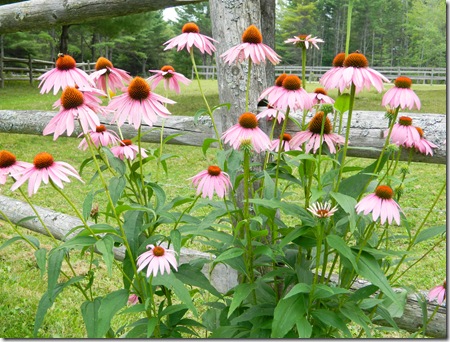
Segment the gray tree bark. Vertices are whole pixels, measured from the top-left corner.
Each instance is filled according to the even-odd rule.
[[[75,24],[93,20],[107,18],[163,9],[170,7],[202,2],[207,0],[32,0],[0,6],[0,34],[7,33],[40,29],[46,29],[52,26]]]

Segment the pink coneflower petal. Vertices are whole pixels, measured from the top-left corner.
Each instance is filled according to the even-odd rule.
[[[311,36],[313,35],[300,35],[298,36],[294,36],[294,38],[290,38],[284,41],[284,43],[292,43],[296,45],[304,45],[307,50],[311,46],[313,46],[318,49],[319,49],[319,45],[318,47],[317,43],[324,43],[324,42],[321,38],[313,37]]]
[[[286,111],[288,107],[293,111],[300,110],[308,110],[313,107],[313,102],[308,94],[301,86],[301,81],[299,77],[295,75],[287,75],[282,82],[282,86],[279,90],[268,93],[268,101],[273,107],[277,109]]]
[[[224,198],[228,191],[232,186],[228,174],[224,172],[217,166],[210,166],[207,170],[203,170],[196,175],[190,178],[193,185],[197,187],[197,195],[201,194],[203,198],[208,197],[211,201],[215,191],[219,198]]]
[[[435,287],[429,291],[428,298],[429,301],[434,301],[432,300],[436,299],[439,305],[445,304],[444,303],[446,299],[446,281],[444,281],[443,285],[440,285]]]
[[[331,204],[328,200],[327,202],[315,202],[310,205],[307,209],[309,211],[314,215],[320,218],[325,218],[333,216],[334,213],[338,210],[337,206],[331,208]]]
[[[17,161],[15,155],[8,151],[4,150],[0,150],[0,184],[5,184],[8,176],[16,177],[21,175],[23,171],[32,166],[33,165],[27,162]]]
[[[197,25],[193,23],[188,23],[183,26],[182,30],[182,34],[171,39],[164,43],[163,45],[167,45],[164,50],[167,50],[172,48],[177,47],[177,52],[185,48],[189,52],[193,46],[197,47],[201,52],[202,54],[207,53],[211,55],[216,49],[212,42],[217,42],[217,41],[205,35],[199,33],[199,29]]]
[[[132,78],[127,72],[121,69],[115,68],[111,62],[107,59],[103,57],[99,57],[96,63],[95,68],[96,71],[89,75],[90,79],[96,84],[96,86],[106,93],[110,90],[114,92],[121,88],[126,84],[130,82]]]
[[[416,128],[412,124],[412,118],[405,116],[401,116],[398,123],[395,123],[392,128],[390,139],[391,141],[399,146],[404,146],[410,148],[420,144],[421,137],[419,133]],[[388,131],[387,129],[384,133],[384,136],[387,137]]]
[[[190,84],[192,80],[190,80],[180,73],[175,72],[174,68],[171,66],[164,66],[159,70],[148,70],[156,74],[150,77],[146,80],[151,83],[152,89],[155,89],[159,82],[164,81],[164,85],[165,89],[169,89],[175,91],[176,93],[180,93],[180,87],[179,83],[182,83],[186,85]]]
[[[132,144],[132,141],[128,139],[125,139],[120,141],[120,145],[111,147],[111,151],[114,156],[120,159],[125,160],[123,159],[128,159],[132,162],[136,158],[138,154],[140,154],[142,158],[146,158],[148,156],[145,149],[141,148],[139,151],[139,147],[136,145]]]
[[[147,268],[146,276],[150,278],[150,275],[157,276],[158,272],[162,275],[165,273],[169,274],[171,270],[170,265],[177,271],[177,262],[173,250],[167,249],[161,246],[155,246],[150,244],[146,246],[147,251],[143,253],[138,257],[136,262],[138,267],[137,272],[142,271],[146,266]]]

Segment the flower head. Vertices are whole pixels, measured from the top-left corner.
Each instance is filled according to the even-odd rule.
[[[414,148],[421,153],[426,154],[424,155],[430,154],[432,157],[433,153],[433,148],[437,148],[438,146],[431,142],[425,139],[424,136],[423,130],[419,127],[415,127],[415,128],[419,134],[420,138],[420,140],[415,142],[414,144]]]
[[[90,95],[87,95],[75,87],[67,86],[62,93],[61,98],[55,102],[55,105],[60,105],[60,110],[58,114],[49,121],[43,132],[44,135],[54,133],[54,140],[55,140],[66,131],[69,137],[75,129],[75,120],[79,121],[82,128],[83,132],[87,132],[89,128],[93,129],[100,124],[96,111],[102,111],[101,106],[94,100],[94,96]]]
[[[186,23],[182,29],[182,34],[175,37],[167,41],[162,45],[167,45],[164,50],[170,49],[177,46],[177,52],[185,48],[186,48],[189,53],[194,45],[196,47],[201,51],[202,54],[207,53],[211,55],[216,49],[212,42],[217,42],[217,41],[205,35],[199,33],[200,31],[198,26],[194,23]]]
[[[83,86],[90,87],[94,85],[90,78],[83,70],[76,68],[76,61],[71,56],[60,53],[56,61],[56,67],[46,72],[37,79],[41,81],[38,87],[42,87],[40,94],[48,93],[53,86],[53,94],[55,95],[59,90],[67,87]]]
[[[277,152],[279,151],[280,143],[280,139],[281,141],[281,150],[284,151],[288,151],[293,150],[292,145],[291,147],[290,142],[292,138],[290,134],[286,133],[285,133],[277,139],[272,140],[270,149],[275,152]],[[296,149],[300,150],[300,148],[298,148]]]
[[[150,72],[157,73],[146,80],[151,83],[152,89],[156,88],[157,84],[164,79],[164,85],[165,89],[170,89],[176,92],[176,93],[180,93],[180,88],[179,84],[180,82],[186,85],[190,84],[191,80],[190,80],[180,73],[175,72],[175,70],[172,66],[166,65],[161,68],[161,70],[149,70]]]
[[[398,121],[398,123],[393,124],[391,135],[390,137],[391,141],[399,146],[404,146],[410,148],[418,144],[420,145],[420,140],[421,138],[419,133],[416,128],[412,124],[412,118],[405,116],[401,116]],[[384,134],[385,138],[388,133],[387,129]]]
[[[114,67],[112,63],[108,59],[103,57],[99,57],[96,63],[95,68],[96,71],[89,75],[90,79],[96,84],[96,87],[102,90],[106,93],[111,89],[114,93],[118,89],[122,89],[123,86],[131,81],[132,77],[124,70]]]
[[[27,162],[17,161],[16,156],[12,153],[8,151],[4,150],[0,150],[0,184],[5,184],[8,176],[13,174],[18,175],[25,169],[33,165]]]
[[[446,282],[445,279],[443,285],[439,285],[430,290],[428,296],[428,300],[430,301],[434,301],[432,300],[436,299],[438,304],[441,305],[445,302],[446,298]]]
[[[146,158],[148,156],[146,152],[142,147],[140,150],[138,146],[133,144],[131,140],[127,139],[125,139],[120,141],[120,145],[111,147],[111,151],[114,156],[118,158],[123,160],[125,158],[130,160],[130,161],[134,160],[137,156],[139,154],[141,154],[142,158]]]
[[[333,216],[334,212],[338,211],[337,210],[337,206],[331,208],[331,204],[328,200],[327,202],[316,202],[311,204],[307,209],[309,211],[314,215],[320,218],[325,218]]]
[[[334,58],[332,62],[332,68],[330,69],[320,78],[319,82],[327,89],[332,88],[331,85],[333,85],[333,86],[340,80],[342,71],[344,70],[344,67],[345,53],[343,52],[337,54]]]
[[[232,187],[228,174],[224,172],[217,166],[209,166],[207,170],[202,171],[193,177],[189,178],[192,180],[193,185],[197,187],[197,196],[201,193],[203,198],[209,197],[210,200],[212,200],[214,191],[219,198],[224,198],[228,190],[228,189]]]
[[[294,38],[290,38],[285,41],[285,43],[292,43],[299,46],[304,46],[307,50],[310,46],[312,47],[313,46],[319,49],[317,43],[321,43],[325,42],[321,39],[316,37],[312,37],[311,33],[310,35],[304,35],[294,36]]]
[[[95,132],[93,129],[86,134],[89,134],[91,139],[93,143],[97,148],[101,146],[105,146],[117,145],[120,143],[120,139],[116,132],[109,130],[103,125],[96,126]],[[78,147],[80,149],[85,150],[89,147],[85,137],[83,138]]]
[[[154,277],[158,274],[158,270],[162,275],[166,272],[170,275],[170,265],[177,271],[177,263],[174,250],[167,249],[161,246],[155,246],[150,244],[145,247],[149,250],[141,254],[137,259],[137,267],[138,265],[137,273],[147,267],[147,271],[146,276],[149,277],[152,273]]]
[[[239,150],[242,140],[250,140],[254,150],[258,153],[268,149],[270,145],[270,140],[268,136],[258,127],[258,120],[255,114],[248,112],[241,115],[237,124],[233,126],[226,131],[222,134],[222,138],[225,143],[229,143],[234,149]]]
[[[364,216],[371,212],[372,214],[373,221],[375,221],[380,217],[381,224],[383,224],[387,221],[390,225],[394,219],[398,226],[400,223],[400,208],[398,204],[394,201],[393,196],[393,190],[389,186],[381,185],[376,188],[374,193],[368,195],[358,202],[355,208],[358,213],[363,212]]]
[[[273,94],[270,96],[275,96],[278,92],[283,90],[283,88],[282,84],[284,80],[288,75],[285,73],[283,73],[276,78],[274,86],[272,86],[268,88],[263,91],[258,99],[258,101],[260,101],[267,96],[269,96],[269,94]]]
[[[313,106],[313,102],[308,94],[301,86],[302,83],[300,78],[295,75],[287,75],[282,82],[282,86],[279,90],[272,92],[268,93],[268,100],[271,105],[276,108],[282,110],[287,110],[288,106],[292,111],[301,110],[308,110]]]
[[[384,106],[388,105],[393,108],[401,107],[401,109],[408,108],[411,110],[415,107],[420,111],[421,104],[420,100],[413,90],[409,88],[411,88],[412,82],[410,78],[403,76],[399,76],[394,82],[394,86],[385,93],[382,99],[382,105]]]
[[[276,118],[279,124],[285,119],[285,114],[283,111],[275,109],[270,105],[268,105],[266,109],[256,115],[257,119],[259,120],[263,118],[267,118],[268,121],[272,120]]]
[[[142,120],[150,126],[152,126],[159,118],[156,116],[167,117],[171,114],[164,105],[164,103],[173,104],[176,102],[152,92],[149,84],[142,77],[135,77],[130,83],[126,92],[113,98],[106,109],[114,110],[115,114],[113,118],[113,122],[117,122],[118,126],[122,126],[126,120],[133,125],[135,129],[138,129]]]
[[[313,103],[313,105],[320,104],[332,104],[336,101],[330,97],[329,97],[327,92],[324,88],[320,87],[315,89],[313,93],[312,93],[307,94],[310,96]]]
[[[41,152],[34,157],[33,164],[29,164],[29,166],[17,172],[20,176],[11,188],[12,192],[18,188],[28,180],[28,195],[31,196],[36,193],[42,181],[43,182],[48,185],[49,180],[62,189],[63,185],[62,181],[70,182],[70,179],[66,176],[72,176],[83,182],[81,178],[75,169],[67,163],[54,161],[52,155],[46,152]],[[12,174],[15,179],[16,173]]]
[[[250,25],[244,32],[242,36],[242,43],[231,48],[219,57],[223,58],[225,63],[230,65],[234,63],[240,63],[249,58],[255,64],[265,63],[266,58],[274,65],[280,63],[280,56],[270,47],[262,43],[262,35],[258,28],[254,25]]]
[[[330,153],[336,153],[335,144],[343,144],[345,141],[344,137],[341,136],[332,132],[332,127],[330,119],[326,116],[323,128],[323,134],[321,139],[322,123],[324,119],[324,112],[318,111],[311,120],[308,125],[308,130],[299,132],[295,134],[290,143],[292,148],[299,148],[303,143],[307,143],[305,147],[305,152],[309,153],[312,149],[314,154],[319,148],[321,144],[321,140],[327,144]]]

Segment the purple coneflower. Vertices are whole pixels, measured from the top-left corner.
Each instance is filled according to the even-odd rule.
[[[399,76],[394,82],[394,86],[385,93],[382,99],[382,105],[384,106],[388,105],[393,108],[399,107],[402,109],[407,108],[412,110],[414,106],[420,111],[421,104],[420,100],[413,90],[409,88],[411,88],[412,82],[410,78],[403,76]]]
[[[137,267],[138,265],[137,273],[147,267],[146,277],[149,277],[152,273],[155,277],[159,271],[162,276],[166,272],[170,275],[170,265],[177,271],[177,263],[174,250],[167,249],[161,246],[155,246],[150,244],[145,247],[149,250],[141,254],[137,259]]]
[[[334,213],[338,210],[336,206],[332,208],[331,209],[331,204],[328,200],[327,202],[315,202],[310,205],[307,209],[309,211],[314,215],[320,218],[325,218],[333,216]]]
[[[308,94],[301,86],[302,83],[300,78],[295,75],[287,75],[283,80],[281,89],[277,90],[276,92],[272,92],[268,94],[268,100],[271,105],[276,108],[282,110],[287,110],[288,106],[292,111],[301,110],[309,110],[313,106],[313,102]]]
[[[250,25],[244,32],[242,36],[242,43],[235,46],[223,53],[220,57],[223,58],[225,63],[231,64],[241,62],[249,58],[255,64],[265,63],[266,58],[274,65],[280,63],[280,56],[271,48],[265,44],[262,43],[263,38],[261,33],[255,25]]]
[[[255,114],[248,112],[241,115],[237,124],[233,126],[226,131],[222,134],[222,138],[225,143],[229,143],[234,149],[239,150],[243,140],[250,140],[254,150],[258,153],[262,151],[267,150],[270,146],[270,140],[268,136],[258,127],[258,120]]]
[[[414,148],[421,153],[426,154],[424,155],[430,154],[432,157],[433,153],[433,148],[437,148],[438,146],[424,138],[424,134],[423,130],[419,127],[415,127],[415,128],[418,132],[420,137],[420,140],[415,142],[414,144]]]
[[[283,90],[283,86],[282,84],[287,75],[288,74],[283,73],[276,78],[274,86],[269,87],[263,91],[258,99],[259,102],[261,100],[270,94],[272,95],[270,96],[274,96],[279,92]]]
[[[193,185],[197,187],[197,196],[201,193],[203,198],[208,197],[212,201],[214,191],[221,200],[227,193],[228,189],[232,187],[228,174],[224,172],[217,166],[209,166],[207,170],[202,171],[190,179],[192,180]]]
[[[412,124],[412,118],[405,116],[401,116],[398,121],[398,123],[393,124],[391,135],[390,137],[391,141],[399,146],[404,146],[410,148],[416,144],[420,142],[420,135],[416,128]],[[388,133],[388,130],[386,130],[384,136],[386,137]]]
[[[345,53],[343,52],[337,54],[334,58],[332,62],[332,68],[325,72],[325,74],[321,77],[319,81],[324,87],[328,89],[333,88],[336,83],[341,79],[341,75],[344,68]]]
[[[270,105],[268,105],[266,109],[256,115],[257,119],[259,120],[263,118],[267,118],[267,121],[270,121],[276,118],[279,125],[285,118],[285,113],[282,111],[274,108]]]
[[[313,46],[319,49],[319,47],[316,43],[324,43],[324,41],[320,38],[314,37],[313,38],[311,34],[309,35],[304,35],[294,36],[294,38],[290,38],[284,41],[284,43],[292,43],[300,46],[304,45],[307,50],[311,46]]]
[[[199,33],[200,31],[198,26],[194,23],[186,23],[182,29],[182,34],[175,37],[167,41],[162,45],[167,45],[164,50],[170,49],[177,46],[177,52],[185,48],[190,52],[192,47],[195,46],[204,54],[205,52],[211,55],[216,49],[212,42],[217,42],[217,41],[205,35]]]
[[[132,293],[131,295],[130,293],[127,303],[129,305],[135,305],[139,303],[139,296],[135,295],[137,294]]]
[[[436,299],[438,304],[441,305],[445,302],[446,298],[446,281],[445,279],[443,285],[440,285],[435,287],[429,291],[428,298],[429,301],[434,301],[432,300]]]
[[[384,224],[387,220],[390,225],[394,219],[398,226],[400,223],[400,208],[398,204],[393,200],[393,192],[391,187],[385,185],[381,185],[376,188],[374,193],[368,195],[358,202],[355,208],[358,213],[363,212],[364,216],[371,212],[372,214],[373,221],[375,221],[380,217],[381,224]]]
[[[5,184],[8,176],[12,174],[20,175],[23,170],[33,165],[27,162],[17,161],[15,155],[8,151],[4,150],[0,150],[0,184]]]
[[[120,143],[120,139],[116,132],[109,130],[103,125],[96,126],[95,132],[93,129],[86,134],[89,134],[92,141],[95,147],[116,145]],[[80,149],[85,150],[89,147],[85,137],[83,138],[78,147]]]
[[[179,84],[180,82],[186,85],[190,84],[191,80],[190,80],[180,73],[175,72],[175,70],[172,66],[166,65],[161,68],[161,70],[149,70],[150,72],[157,73],[146,80],[151,83],[152,89],[156,88],[157,84],[164,79],[164,85],[165,89],[169,89],[175,91],[176,93],[180,93],[180,88]]]
[[[120,145],[114,146],[111,149],[111,151],[115,157],[116,157],[123,160],[125,158],[130,160],[131,161],[135,159],[139,153],[141,154],[142,158],[146,158],[148,156],[145,150],[146,149],[141,148],[140,151],[138,146],[133,144],[131,140],[127,139],[125,139],[120,141]]]
[[[280,138],[282,141],[281,146],[281,150],[283,151],[287,151],[294,150],[290,144],[290,142],[292,138],[290,134],[286,133],[284,133],[283,136],[280,136],[279,139],[276,139],[272,140],[270,149],[275,152],[278,152],[279,150],[280,142]],[[295,148],[298,150],[300,150],[300,148]]]
[[[290,142],[292,148],[299,148],[303,143],[307,143],[305,147],[305,153],[309,153],[312,149],[314,154],[319,149],[321,141],[321,133],[323,117],[325,115],[323,111],[318,111],[311,120],[308,125],[308,130],[299,132],[295,134]],[[326,116],[323,130],[322,143],[326,143],[331,154],[336,152],[335,144],[342,144],[345,142],[345,138],[339,135],[332,132],[332,127],[330,119]]]
[[[95,68],[96,71],[88,76],[93,80],[97,87],[102,90],[106,93],[110,90],[114,92],[121,89],[124,85],[129,83],[132,78],[127,71],[114,67],[111,61],[103,57],[99,57],[96,63]],[[106,75],[108,83],[106,85]]]
[[[43,182],[48,185],[49,180],[62,189],[63,185],[62,181],[70,182],[70,179],[66,176],[72,176],[83,182],[77,171],[72,166],[65,162],[55,162],[52,155],[46,152],[41,152],[34,157],[33,164],[28,164],[31,166],[19,171],[20,176],[11,188],[12,191],[16,190],[28,180],[28,195],[31,196],[36,193],[42,181]],[[14,173],[12,176],[16,178]]]
[[[171,114],[164,105],[163,103],[173,104],[176,102],[152,92],[149,84],[142,78],[137,75],[130,83],[126,92],[112,99],[107,108],[116,111],[112,121],[117,123],[121,127],[126,120],[133,125],[135,129],[138,129],[142,120],[151,127],[157,121],[158,116],[167,117]]]
[[[315,89],[313,93],[309,93],[309,97],[310,96],[313,103],[313,105],[320,104],[334,104],[335,100],[330,97],[329,97],[327,92],[324,88],[320,87]]]
[[[59,112],[56,116],[52,118],[43,131],[43,135],[54,133],[54,141],[66,130],[69,137],[75,129],[75,120],[79,120],[83,132],[87,132],[90,128],[94,130],[100,123],[96,111],[101,111],[101,106],[90,97],[87,97],[88,101],[86,103],[85,95],[78,88],[68,86],[63,90],[60,100],[55,102],[55,105],[60,105],[61,107]]]
[[[53,93],[55,96],[60,89],[64,89],[68,86],[73,87],[78,86],[83,87],[81,86],[92,87],[94,85],[87,74],[83,70],[76,68],[76,61],[71,56],[60,53],[56,61],[56,67],[46,72],[37,79],[41,81],[38,87],[42,87],[40,94],[48,93],[53,86]]]

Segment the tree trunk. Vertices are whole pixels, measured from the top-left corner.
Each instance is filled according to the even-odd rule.
[[[68,54],[68,44],[69,36],[68,32],[70,25],[63,25],[60,37],[59,46],[59,53]]]

